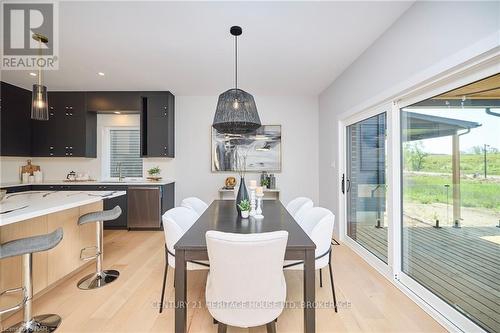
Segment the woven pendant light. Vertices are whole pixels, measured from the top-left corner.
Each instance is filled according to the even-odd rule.
[[[222,93],[219,97],[215,114],[212,126],[220,133],[237,134],[245,134],[253,132],[261,126],[261,124],[254,98],[252,95],[238,88],[237,81],[237,37],[242,34],[242,29],[238,26],[232,26],[230,32],[235,38],[235,88],[230,89]]]

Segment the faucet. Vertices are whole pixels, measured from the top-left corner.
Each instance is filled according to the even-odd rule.
[[[122,175],[122,162],[118,162],[116,169],[117,172],[118,170],[119,175],[118,179],[120,182],[124,180],[124,177]]]

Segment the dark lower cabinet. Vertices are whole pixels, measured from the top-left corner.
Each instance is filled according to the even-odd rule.
[[[7,192],[7,194],[12,193],[17,193],[21,192],[30,191],[31,189],[31,185],[21,185],[19,186],[15,186],[4,188]]]
[[[171,183],[164,185],[99,185],[95,184],[91,185],[83,185],[61,184],[56,185],[44,184],[28,184],[5,188],[8,193],[15,193],[33,190],[34,191],[126,191],[127,195],[111,198],[103,198],[104,210],[112,209],[118,205],[122,210],[121,216],[115,220],[104,222],[104,229],[162,229],[161,215],[175,206],[175,183]]]

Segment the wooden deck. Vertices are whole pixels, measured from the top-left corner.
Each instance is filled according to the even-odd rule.
[[[450,227],[445,227],[438,229],[431,227],[408,227],[403,229],[404,245],[409,245],[403,255],[403,271],[441,298],[469,317],[489,332],[500,332],[500,245],[481,237],[490,236],[500,236],[500,228],[492,227],[463,227],[458,229]],[[387,228],[379,229],[372,226],[357,224],[357,241],[383,261],[387,261]]]

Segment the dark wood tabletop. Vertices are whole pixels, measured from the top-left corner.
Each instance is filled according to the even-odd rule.
[[[262,207],[264,218],[259,220],[252,217],[243,220],[239,215],[236,209],[235,201],[227,200],[215,200],[199,218],[194,224],[179,240],[174,247],[177,251],[178,249],[187,250],[206,250],[206,242],[205,235],[208,230],[212,230],[235,233],[259,233],[283,230],[287,231],[289,234],[287,249],[291,250],[296,249],[315,249],[315,244],[302,229],[288,212],[280,201],[274,200],[264,201]]]

